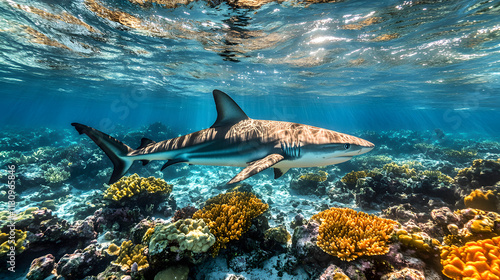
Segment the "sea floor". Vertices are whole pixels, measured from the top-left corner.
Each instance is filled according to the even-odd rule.
[[[16,245],[16,273],[8,271],[9,265],[3,266],[0,276],[25,278],[31,266],[30,279],[56,278],[75,279],[162,279],[158,273],[166,268],[179,266],[180,279],[344,279],[331,277],[342,275],[351,279],[421,279],[419,275],[432,279],[449,279],[442,272],[441,249],[450,244],[446,238],[454,235],[458,240],[453,245],[464,245],[466,230],[474,241],[500,234],[500,229],[493,228],[489,235],[478,236],[470,227],[472,218],[460,211],[476,211],[477,206],[465,205],[464,199],[477,189],[493,200],[500,200],[499,182],[500,178],[500,139],[480,137],[476,135],[446,133],[441,131],[364,131],[349,133],[376,143],[376,150],[335,166],[293,169],[275,181],[271,170],[264,171],[235,186],[225,184],[242,168],[211,166],[173,165],[161,172],[162,162],[152,162],[146,166],[134,165],[129,173],[145,177],[163,178],[173,188],[168,195],[126,200],[117,203],[103,198],[113,164],[87,137],[82,137],[72,130],[41,129],[25,131],[13,128],[0,131],[0,160],[4,169],[0,170],[0,180],[8,183],[8,176],[15,174],[15,223],[21,242]],[[269,208],[253,220],[251,227],[236,240],[231,241],[214,257],[207,253],[168,255],[160,261],[151,256],[151,248],[140,251],[150,261],[147,268],[140,268],[141,261],[135,261],[135,268],[116,265],[118,256],[106,253],[112,243],[123,249],[123,241],[133,241],[134,246],[141,245],[141,239],[136,236],[141,230],[171,223],[172,218],[190,207],[201,209],[211,197],[235,191],[250,192]],[[399,234],[392,237],[389,243],[390,250],[386,255],[362,256],[350,262],[325,253],[316,244],[319,228],[310,217],[333,207],[344,207],[394,220],[399,223]],[[157,123],[131,132],[124,128],[112,135],[128,144],[139,143],[142,136],[161,141],[177,135],[163,125]],[[402,231],[431,243],[435,240],[433,249],[423,249],[402,241]],[[10,234],[11,218],[6,207],[2,210],[1,229],[4,234]],[[9,201],[9,184],[2,184],[0,191],[4,201]],[[270,238],[268,234],[273,228],[288,238],[281,242],[279,237]],[[498,208],[480,210],[494,213],[498,213]],[[435,213],[445,213],[445,220]],[[7,251],[0,257],[8,260]],[[396,278],[396,274],[411,277]],[[38,263],[30,263],[38,257]]]

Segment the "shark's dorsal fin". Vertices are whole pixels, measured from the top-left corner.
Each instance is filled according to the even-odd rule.
[[[242,120],[248,119],[248,117],[235,101],[225,93],[219,90],[214,90],[213,94],[216,106],[217,114],[218,114],[217,118],[215,122],[211,127],[212,128],[230,125],[234,124]]]
[[[141,144],[140,145],[137,149],[140,149],[145,147],[151,144],[155,144],[156,142],[150,139],[146,138],[142,138],[141,140]]]

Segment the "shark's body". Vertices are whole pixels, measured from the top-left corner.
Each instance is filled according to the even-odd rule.
[[[330,165],[347,161],[353,156],[363,154],[373,149],[374,145],[368,141],[346,134],[307,125],[287,122],[250,119],[230,97],[221,91],[214,90],[214,97],[218,114],[216,122],[209,128],[186,135],[159,142],[143,138],[140,147],[134,150],[116,139],[90,127],[76,123],[72,124],[80,134],[85,133],[107,154],[114,164],[114,171],[108,183],[114,183],[126,173],[134,161],[141,161],[144,165],[153,160],[168,160],[161,170],[172,164],[184,162],[189,164],[246,167],[228,183],[235,183],[241,181],[270,167],[274,168],[275,178],[279,178],[289,169],[295,167],[309,167]]]

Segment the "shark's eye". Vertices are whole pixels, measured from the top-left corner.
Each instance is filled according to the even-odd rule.
[[[346,143],[348,144],[345,144],[344,146],[346,150],[350,148],[350,144]]]

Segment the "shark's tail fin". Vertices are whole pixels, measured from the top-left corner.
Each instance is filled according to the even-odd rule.
[[[119,180],[128,170],[132,166],[133,160],[126,156],[132,149],[120,141],[106,134],[91,127],[82,124],[76,123],[70,124],[75,127],[79,134],[85,134],[91,138],[105,153],[110,159],[114,165],[114,169],[108,184],[111,184]]]

